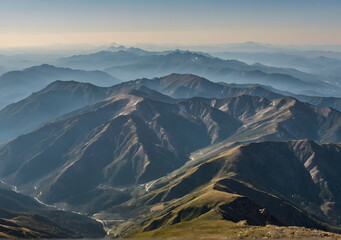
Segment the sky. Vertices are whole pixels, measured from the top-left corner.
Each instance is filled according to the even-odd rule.
[[[160,44],[213,44],[236,43],[251,41],[263,43],[292,45],[303,44],[319,45],[328,44],[341,44],[341,0],[336,0],[0,0],[0,48],[11,47],[42,46],[60,44],[104,44],[108,43],[131,44],[143,43]]]

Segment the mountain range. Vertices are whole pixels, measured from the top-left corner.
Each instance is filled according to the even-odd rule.
[[[0,141],[4,141],[29,132],[52,120],[56,119],[64,114],[68,113],[119,93],[125,92],[143,87],[149,88],[176,99],[197,97],[214,98],[220,99],[222,98],[246,95],[264,97],[271,100],[284,97],[288,95],[304,102],[323,107],[331,107],[337,110],[341,110],[341,98],[335,98],[314,97],[302,95],[297,95],[286,92],[282,92],[275,89],[259,85],[230,85],[222,83],[218,84],[197,76],[188,74],[172,74],[164,77],[151,79],[140,79],[123,83],[109,87],[100,87],[89,84],[70,81],[56,81],[45,88],[18,102],[10,105],[0,111],[0,129],[2,133],[0,137]]]
[[[292,68],[319,76],[324,79],[333,83],[333,84],[340,85],[340,71],[341,61],[340,57],[334,56],[329,57],[316,55],[310,56],[305,56],[303,52],[295,52],[276,52],[272,53],[258,52],[254,53],[244,52],[223,52],[211,53],[215,56],[219,57],[223,59],[235,59],[246,62],[251,63],[260,63],[272,66],[283,68]]]
[[[74,203],[100,186],[111,186],[116,187],[151,181],[163,176],[180,167],[190,160],[190,155],[199,149],[216,148],[215,155],[231,143],[273,140],[309,139],[325,142],[339,142],[341,138],[341,113],[329,107],[316,107],[289,97],[270,100],[263,97],[245,95],[223,99],[197,97],[184,99],[174,99],[142,85],[137,89],[123,90],[130,89],[121,83],[116,88],[117,93],[105,99],[65,115],[56,120],[46,124],[32,132],[18,137],[1,146],[0,153],[1,178],[6,182],[16,186],[22,191],[26,191],[39,196],[48,203],[65,202]],[[171,92],[173,88],[163,87]],[[76,84],[70,81],[67,86]],[[63,83],[57,82],[57,86]],[[82,94],[87,92],[82,90]]]
[[[331,96],[340,96],[338,87],[334,86],[330,83],[324,82],[314,75],[298,71],[293,69],[277,68],[266,66],[260,64],[250,65],[234,60],[225,60],[201,53],[177,50],[175,51],[144,54],[137,53],[128,49],[129,50],[109,51],[103,51],[92,54],[72,56],[68,58],[63,58],[58,61],[56,65],[75,68],[86,69],[99,69],[109,73],[125,81],[143,77],[148,78],[165,76],[172,73],[193,74],[205,77],[214,81],[218,81],[240,83],[257,83],[271,86],[285,91],[290,90],[296,93],[312,94],[322,96],[326,95]]]
[[[101,86],[107,86],[114,85],[120,81],[106,73],[99,71],[93,71],[75,70],[67,68],[58,68],[51,65],[43,64],[43,65],[31,67],[20,71],[13,71],[5,73],[0,76],[0,109],[8,105],[24,98],[36,91],[40,90],[56,80],[75,80],[81,82],[92,83]]]
[[[314,68],[323,67],[323,70],[308,71],[304,69],[276,67],[264,65],[264,61],[250,65],[236,60],[224,60],[207,53],[176,50],[157,52],[115,45],[98,47],[99,52],[61,58],[52,65],[45,64],[3,74],[0,79],[0,238],[96,238],[100,237],[131,238],[341,238],[341,177],[341,102],[336,60],[328,53],[315,59],[313,52],[279,52],[287,55],[280,58],[273,46],[245,43],[246,48],[262,48],[268,56],[281,60],[292,59],[292,64]],[[264,57],[256,52],[243,52],[244,56]]]

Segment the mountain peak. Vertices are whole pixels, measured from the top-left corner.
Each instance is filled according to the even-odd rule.
[[[166,76],[160,78],[162,79],[164,79],[171,80],[169,79],[180,81],[188,81],[197,80],[210,82],[210,81],[204,78],[194,74],[186,73],[188,74],[173,73]]]
[[[97,86],[90,83],[85,83],[72,80],[56,80],[47,86],[46,88],[42,89],[42,91],[47,91],[56,90],[60,89],[59,90],[68,88],[73,87],[77,87],[84,86],[94,88],[101,88]]]
[[[39,65],[30,67],[25,69],[26,70],[35,70],[39,69],[40,71],[40,69],[49,70],[53,70],[59,68],[53,65],[44,63],[44,64]]]

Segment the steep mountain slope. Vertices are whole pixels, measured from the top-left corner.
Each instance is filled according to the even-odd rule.
[[[67,68],[58,68],[51,65],[44,64],[44,65],[37,66],[25,69],[21,71],[16,71],[8,72],[0,76],[0,101],[2,104],[0,108],[3,108],[4,106],[22,99],[30,94],[43,88],[54,81],[59,80],[72,80],[95,84],[101,86],[108,86],[113,85],[119,82],[117,79],[106,73],[99,71],[91,71],[75,70]]]
[[[0,142],[28,132],[38,127],[42,124],[55,119],[64,114],[101,100],[109,96],[106,88],[102,88],[86,83],[72,82],[66,82],[56,81],[40,91],[31,95],[27,98],[16,103],[9,105],[0,111]]]
[[[278,98],[282,97],[282,95],[274,93],[265,89],[261,87],[244,87],[246,88],[224,86],[220,84],[212,82],[204,78],[195,75],[189,74],[171,74],[165,77],[150,79],[140,79],[133,81],[125,83],[130,85],[143,86],[153,89],[171,97],[176,98],[187,98],[196,97],[215,98],[219,98],[234,97],[244,95],[260,96],[269,98],[270,99]]]
[[[300,101],[309,103],[310,104],[321,107],[331,107],[339,111],[341,111],[341,98],[329,97],[324,97],[312,96],[300,94],[296,94],[286,91],[281,91],[277,89],[271,87],[258,84],[230,84],[222,82],[219,82],[221,85],[230,87],[247,88],[254,88],[258,87],[262,89],[264,89],[273,93],[275,93],[274,98],[277,98],[285,96],[289,96],[295,98]],[[265,95],[266,91],[263,90],[259,96],[263,96],[271,99],[269,95]],[[244,94],[247,95],[251,95],[249,94]]]
[[[64,114],[68,113],[83,107],[117,94],[134,91],[132,90],[134,89],[138,90],[140,95],[142,96],[147,95],[161,101],[172,101],[172,99],[145,87],[140,84],[142,86],[127,84],[122,84],[111,87],[100,87],[86,83],[83,83],[71,81],[57,81],[47,86],[47,87],[16,103],[9,105],[0,111],[0,142],[30,132],[43,124],[56,119]]]
[[[265,229],[252,227],[248,225],[261,226],[270,225],[287,226],[299,226],[326,230],[339,231],[330,225],[340,226],[340,192],[338,188],[341,178],[337,173],[341,170],[340,158],[341,146],[337,144],[320,144],[307,140],[300,141],[252,143],[236,147],[196,166],[173,174],[161,179],[146,191],[141,193],[135,198],[110,210],[121,213],[132,211],[136,212],[143,211],[148,217],[142,218],[122,232],[123,235],[139,234],[133,236],[144,237],[159,236],[175,237],[182,233],[184,226],[195,224],[205,225],[205,229],[193,228],[197,233],[214,235],[214,225],[218,223],[231,229],[229,233],[239,238],[236,233],[242,233],[250,237],[259,236]],[[270,227],[266,228],[271,234],[267,236],[285,235],[285,228]],[[295,235],[305,233],[307,237],[314,232],[298,228],[289,230]]]
[[[324,107],[331,107],[339,111],[341,111],[341,98],[329,97],[316,97],[304,95],[294,95],[292,96],[300,101],[301,101],[309,103],[313,105]]]
[[[172,74],[161,78],[147,79],[140,79],[105,88],[83,83],[57,81],[44,89],[15,104],[12,104],[0,111],[0,128],[1,132],[0,141],[4,141],[16,136],[26,133],[33,130],[42,124],[55,119],[66,113],[77,109],[114,95],[126,92],[136,88],[146,87],[150,88],[175,98],[205,97],[210,98],[222,98],[239,96],[244,95],[259,96],[271,99],[281,98],[284,95],[290,95],[298,99],[311,104],[324,107],[332,107],[338,110],[341,110],[341,98],[335,98],[311,97],[310,96],[298,95],[280,91],[259,85],[235,85],[237,84],[223,86],[200,77],[188,74]],[[148,92],[147,88],[143,90]]]
[[[77,214],[58,211],[42,205],[31,198],[9,190],[0,189],[0,201],[1,205],[0,212],[0,237],[11,238],[70,238],[93,237],[103,237],[105,233],[102,228],[101,224],[89,218]]]
[[[7,176],[17,184],[25,184],[32,181],[42,181],[43,176],[48,177],[49,184],[53,183],[48,190],[53,192],[50,201],[68,196],[72,192],[74,196],[103,182],[112,185],[123,185],[138,182],[144,182],[159,177],[180,166],[187,160],[190,152],[230,135],[240,123],[226,114],[216,110],[207,105],[200,104],[192,109],[185,110],[185,106],[161,102],[130,95],[120,95],[88,107],[88,111],[82,110],[74,116],[47,125],[35,132],[18,138],[4,147],[2,153],[2,176]],[[83,181],[76,181],[70,184],[69,177],[83,179]],[[13,155],[14,149],[22,149]],[[213,125],[224,126],[221,130]],[[187,129],[191,134],[184,133],[183,129]],[[34,143],[29,140],[35,135]],[[31,146],[24,147],[29,141]],[[45,161],[47,156],[50,162]],[[79,168],[84,169],[79,172]]]
[[[150,79],[144,79],[132,81],[105,88],[83,83],[58,81],[53,83],[40,91],[16,103],[10,105],[0,111],[0,142],[20,135],[31,131],[38,127],[42,124],[55,119],[64,114],[106,98],[121,93],[146,86],[147,87],[161,92],[172,97],[177,98],[196,97],[194,96],[220,98],[247,95],[263,96],[272,99],[282,97],[280,94],[276,94],[260,87],[238,88],[225,87],[194,75],[188,75],[172,74],[166,77],[149,80]]]
[[[259,133],[259,139],[264,136],[270,135],[270,131],[275,134],[273,139],[277,137],[283,139],[291,139],[291,132],[297,128],[306,127],[298,130],[295,134],[297,140],[298,135],[308,137],[312,139],[326,141],[327,137],[331,141],[338,141],[330,135],[320,136],[316,138],[321,132],[318,128],[329,125],[333,128],[338,129],[340,124],[334,119],[334,114],[339,117],[339,112],[329,108],[316,108],[300,102],[290,97],[279,99],[282,95],[274,93],[268,90],[258,86],[244,87],[229,87],[214,83],[202,78],[192,75],[172,74],[162,78],[156,78],[152,80],[143,79],[125,83],[123,85],[139,86],[142,85],[176,98],[188,98],[197,96],[206,97],[213,97],[219,99],[210,101],[208,104],[223,111],[237,108],[234,106],[230,106],[219,98],[248,95],[255,96],[262,96],[271,99],[275,99],[271,102],[267,102],[265,98],[259,105],[260,106],[265,103],[270,104],[259,110],[255,105],[258,102],[253,102],[257,98],[243,97],[239,98],[238,106],[240,114],[230,113],[243,122],[244,127],[238,131],[233,141],[237,141],[258,136],[253,134]],[[328,102],[328,99],[311,97],[304,99],[323,105],[329,103],[337,106],[339,99],[333,99],[336,101]],[[243,110],[248,111],[253,111],[251,117],[244,114]],[[296,118],[295,123],[297,126],[291,124],[290,118]],[[280,128],[283,123],[286,128]],[[307,122],[303,122],[307,119],[311,119]],[[338,130],[334,133],[338,135]],[[313,131],[308,128],[312,127]],[[299,124],[300,119],[303,120]],[[250,106],[250,109],[245,108]],[[326,121],[326,116],[329,120]],[[311,123],[312,126],[307,126]],[[260,122],[262,124],[256,125]]]
[[[185,164],[193,152],[209,146],[221,150],[215,146],[239,141],[284,140],[309,138],[318,141],[339,142],[341,138],[341,113],[329,108],[318,108],[291,98],[276,99],[271,101],[261,97],[249,96],[221,99],[195,98],[175,101],[157,92],[143,87],[144,91],[140,90],[133,90],[129,93],[116,95],[61,117],[58,121],[50,123],[31,133],[19,137],[2,146],[0,150],[0,176],[10,183],[31,194],[41,195],[41,199],[50,202],[65,201],[71,203],[79,200],[87,193],[103,185],[114,187],[146,182],[161,177]]]

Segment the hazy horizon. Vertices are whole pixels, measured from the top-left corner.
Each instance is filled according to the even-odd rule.
[[[283,45],[341,45],[341,33],[338,28],[341,17],[338,11],[341,6],[341,2],[334,0],[320,1],[316,0],[282,1],[273,1],[265,0],[255,1],[245,0],[241,1],[231,0],[224,1],[220,0],[206,1],[201,0],[173,1],[139,1],[135,0],[127,1],[118,0],[114,1],[73,0],[69,1],[63,0],[58,1],[44,0],[0,0],[0,48],[25,47],[37,47],[55,45],[69,45],[78,44],[102,45],[114,43],[129,45],[139,44],[176,45],[207,45],[237,43],[252,41],[266,44]]]
[[[11,239],[223,239],[341,239],[341,112],[341,0],[0,0],[0,238]]]

